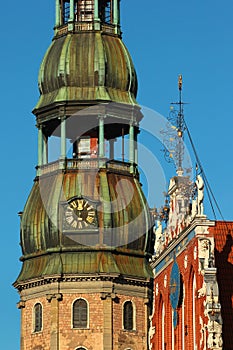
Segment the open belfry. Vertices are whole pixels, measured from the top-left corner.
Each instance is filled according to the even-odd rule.
[[[121,39],[119,0],[56,0],[56,18],[54,38],[43,59],[39,74],[40,98],[33,112],[36,118],[38,133],[38,165],[33,187],[21,216],[22,269],[14,285],[18,289],[20,296],[19,307],[21,311],[21,350],[40,350],[143,349],[148,349],[149,314],[152,297],[152,272],[149,261],[153,248],[152,225],[150,212],[141,188],[137,167],[137,137],[142,114],[136,101],[137,87],[137,78],[131,58]],[[122,150],[116,160],[114,146],[119,143]],[[59,151],[55,157],[52,142],[57,139]]]

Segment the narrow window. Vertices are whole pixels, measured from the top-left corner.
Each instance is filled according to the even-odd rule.
[[[133,315],[134,311],[133,309],[133,305],[131,301],[127,301],[124,303],[123,312],[123,326],[125,330],[133,330]]]
[[[36,303],[38,304],[35,304],[34,309],[34,332],[38,332],[42,330],[42,305],[40,303]]]
[[[88,313],[87,302],[83,299],[78,299],[74,302],[73,307],[73,328],[87,328],[88,317]]]
[[[62,3],[62,12],[63,24],[69,23],[68,22],[70,14],[70,4],[69,0],[63,0]]]

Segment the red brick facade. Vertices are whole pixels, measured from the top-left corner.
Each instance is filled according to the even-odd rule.
[[[152,349],[162,349],[167,350],[178,349],[193,350],[194,339],[199,349],[204,349],[203,338],[203,320],[201,323],[199,319],[204,317],[203,298],[198,298],[198,290],[203,286],[203,277],[199,270],[199,264],[197,254],[198,245],[196,238],[193,238],[182,252],[176,258],[178,264],[181,277],[181,289],[177,311],[178,317],[177,326],[173,327],[173,311],[170,300],[170,278],[173,261],[171,260],[166,268],[155,278],[154,285],[154,314],[152,324],[155,333],[152,339]]]
[[[88,350],[94,350],[110,349],[109,344],[112,343],[112,349],[121,350],[129,349],[138,350],[147,350],[148,338],[148,298],[137,296],[140,288],[136,287],[134,294],[132,285],[128,294],[113,293],[115,295],[110,295],[103,292],[79,293],[63,293],[48,295],[44,285],[44,293],[37,288],[36,293],[41,294],[45,294],[38,297],[33,297],[34,292],[33,287],[29,292],[31,294],[26,297],[27,300],[20,306],[21,310],[21,350],[49,350],[53,349],[68,350],[75,350],[82,347]],[[74,301],[81,297],[88,302],[88,325],[86,329],[74,329],[72,325],[72,306]],[[123,307],[125,302],[130,300],[133,304],[133,330],[129,331],[124,329],[123,324]],[[42,308],[42,330],[38,332],[34,332],[34,305],[41,302]],[[145,290],[140,292],[146,296]]]
[[[168,350],[178,349],[179,350],[192,350],[217,349],[232,350],[233,288],[233,254],[232,250],[233,242],[233,223],[225,222],[209,222],[209,226],[207,231],[200,226],[193,227],[193,238],[184,233],[187,229],[172,243],[174,248],[167,248],[168,252],[164,251],[159,258],[159,262],[154,264],[155,269],[154,292],[154,308],[151,326],[151,349]],[[170,280],[172,267],[174,263],[174,251],[176,261],[179,267],[181,282],[178,307],[176,309],[178,316],[177,326],[173,326],[173,311],[170,299],[171,289]],[[184,239],[180,239],[183,234]]]
[[[221,313],[223,321],[222,330],[222,334],[223,340],[224,350],[232,350],[233,346],[232,341],[232,332],[233,328],[232,324],[233,316],[233,252],[232,248],[233,244],[233,222],[216,222],[215,227],[210,228],[210,233],[214,235],[215,243],[215,265],[217,269],[217,277],[219,289],[219,298],[221,306]]]

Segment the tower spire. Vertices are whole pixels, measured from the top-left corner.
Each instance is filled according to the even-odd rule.
[[[178,176],[182,176],[184,171],[183,169],[184,153],[184,133],[185,129],[184,116],[184,109],[183,107],[185,103],[182,98],[183,78],[181,74],[178,77],[179,101],[171,103],[170,111],[168,119],[170,123],[167,129],[160,132],[164,135],[164,143],[165,149],[164,151],[166,160],[169,162],[174,161],[176,167],[176,171]],[[173,107],[177,106],[178,108]]]
[[[119,24],[119,0],[56,0],[56,20],[55,35],[45,55],[40,68],[39,79],[40,98],[34,110],[38,132],[38,156],[37,175],[21,218],[22,269],[14,285],[19,291],[21,299],[19,305],[22,315],[21,350],[40,348],[57,350],[92,349],[117,350],[129,348],[148,350],[147,338],[149,307],[152,295],[151,284],[152,272],[149,261],[153,250],[153,237],[151,215],[139,181],[137,166],[137,139],[140,121],[144,117],[136,100],[137,88],[137,77],[130,55],[121,39]],[[114,152],[122,141],[122,159]],[[54,139],[58,147],[53,151]],[[129,144],[124,143],[128,134]]]
[[[178,163],[177,174],[182,176],[183,172],[183,138],[184,124],[183,105],[184,104],[182,101],[182,89],[183,81],[181,73],[178,78],[179,97],[179,101],[176,103],[174,104],[178,104],[179,108],[177,120],[177,124],[178,148]]]

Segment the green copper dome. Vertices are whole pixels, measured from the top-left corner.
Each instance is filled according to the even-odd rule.
[[[35,109],[35,114],[38,109],[60,102],[67,101],[80,102],[88,104],[94,101],[104,102],[109,101],[125,103],[133,105],[137,103],[135,98],[137,93],[137,79],[135,70],[130,55],[122,41],[118,36],[109,35],[100,31],[89,31],[91,32],[71,33],[54,39],[45,56],[42,63],[39,74],[39,87],[41,95],[38,103]]]
[[[134,275],[135,271],[140,271],[142,277],[148,276],[147,265],[144,258],[152,253],[153,239],[152,224],[149,209],[137,178],[130,174],[124,169],[116,171],[108,168],[97,171],[75,170],[65,172],[57,171],[37,178],[23,212],[21,220],[21,243],[24,265],[18,280],[27,280],[39,275],[55,274],[60,272],[60,258],[65,261],[66,274],[72,273],[76,263],[81,265],[85,263],[82,259],[89,259],[92,253],[93,260],[86,268],[88,273],[104,272],[103,261],[109,257],[112,251],[111,263],[108,267],[113,273],[125,273]],[[96,203],[97,227],[82,227],[78,230],[67,229],[64,209],[71,198],[84,197],[88,202]]]

